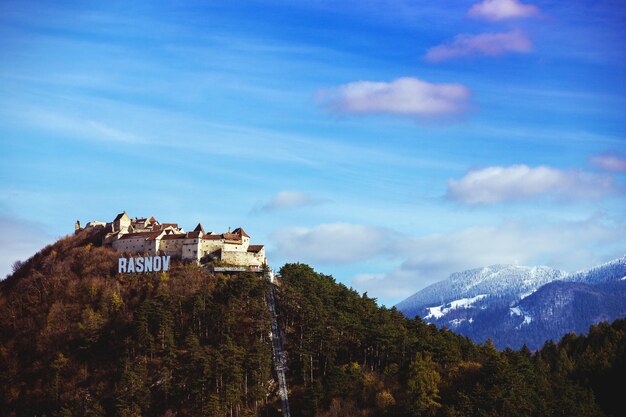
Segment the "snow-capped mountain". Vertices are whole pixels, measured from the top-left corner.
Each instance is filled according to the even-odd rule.
[[[411,317],[418,315],[423,316],[424,308],[432,308],[441,306],[442,310],[448,304],[463,299],[476,297],[483,294],[485,298],[497,298],[500,303],[506,304],[521,299],[537,290],[541,286],[555,280],[562,280],[569,276],[566,272],[547,267],[530,267],[515,265],[495,265],[487,267],[480,268],[454,273],[447,279],[425,288],[395,306],[406,315]]]
[[[490,337],[497,346],[518,348],[525,344],[532,348],[539,348],[547,339],[556,339],[569,332],[585,332],[591,324],[626,316],[626,256],[584,271],[569,274],[563,271],[545,267],[529,267],[513,265],[498,265],[470,270],[453,274],[446,280],[433,284],[401,302],[396,307],[408,317],[421,316],[425,321],[450,328],[481,343]]]
[[[578,282],[582,282],[593,285],[621,280],[626,280],[626,255],[619,258],[586,270],[577,272],[569,275],[567,279],[569,281]]]

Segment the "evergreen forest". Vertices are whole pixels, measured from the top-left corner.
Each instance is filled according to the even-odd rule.
[[[266,296],[272,284],[255,273],[213,274],[198,265],[173,262],[170,272],[120,275],[117,271],[118,252],[101,245],[104,230],[86,229],[46,247],[25,262],[16,262],[13,273],[0,283],[0,416],[168,416],[222,416],[227,417],[282,416],[269,334],[271,326]],[[378,306],[375,299],[361,294],[304,264],[288,264],[279,269],[276,291],[279,327],[287,357],[287,380],[291,413],[295,417],[338,417],[361,416],[436,417],[623,416],[620,395],[626,383],[626,320],[597,324],[584,335],[568,334],[559,341],[547,341],[540,350],[497,350],[490,341],[479,345],[444,328],[409,319],[396,310]]]

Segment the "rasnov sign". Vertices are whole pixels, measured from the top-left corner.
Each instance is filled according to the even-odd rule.
[[[157,256],[153,257],[120,258],[118,258],[118,273],[136,273],[169,271],[170,256]]]

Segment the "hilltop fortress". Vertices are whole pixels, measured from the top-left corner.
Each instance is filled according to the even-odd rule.
[[[259,271],[264,268],[266,264],[265,249],[263,245],[251,245],[249,235],[241,228],[219,234],[212,232],[206,232],[200,223],[192,232],[186,232],[175,223],[160,223],[154,217],[146,218],[131,218],[124,212],[117,215],[113,221],[108,223],[96,221],[89,222],[85,228],[105,227],[109,230],[104,239],[103,243],[121,252],[139,253],[151,256],[163,255],[199,263],[211,263],[225,267],[244,267],[253,271]],[[75,226],[76,230],[81,230],[78,220]]]

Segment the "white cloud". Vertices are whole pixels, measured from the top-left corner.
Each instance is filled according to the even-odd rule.
[[[472,170],[459,180],[450,180],[448,184],[447,196],[452,199],[467,204],[487,204],[511,201],[520,201],[542,197],[555,198],[562,201],[592,199],[596,199],[615,192],[613,181],[611,176],[590,173],[579,170],[561,170],[545,166],[531,167],[524,165],[515,165],[507,167],[496,166]]]
[[[260,211],[275,211],[295,208],[320,204],[326,200],[312,198],[309,194],[297,191],[283,190],[274,195],[271,200],[262,205],[257,209]]]
[[[325,264],[343,265],[348,264],[358,264],[361,269],[378,262],[401,261],[398,266],[387,271],[364,272],[353,277],[351,284],[354,288],[384,301],[396,303],[428,285],[448,277],[451,273],[496,264],[546,265],[568,271],[574,271],[590,267],[623,254],[626,246],[626,223],[597,215],[583,220],[564,222],[543,221],[539,224],[534,220],[508,222],[493,226],[471,227],[457,230],[450,233],[413,236],[382,228],[348,223],[324,224],[308,228],[287,228],[274,233],[272,240],[277,253],[287,262],[307,262],[314,265]]]
[[[389,114],[408,117],[434,117],[458,114],[467,110],[470,96],[470,89],[460,84],[434,84],[416,78],[406,77],[387,82],[359,81],[350,83],[337,87],[318,91],[316,96],[322,105],[333,112],[347,114]]]
[[[368,296],[376,298],[391,298],[400,301],[410,296],[416,292],[415,285],[418,281],[411,282],[417,277],[412,273],[403,273],[397,270],[395,270],[390,273],[376,273],[372,274],[368,273],[360,274],[356,275],[351,281],[350,285],[361,293],[368,292]]]
[[[463,34],[456,36],[452,42],[436,46],[428,50],[425,57],[428,61],[437,62],[459,57],[476,55],[497,56],[512,52],[519,53],[529,53],[532,49],[532,42],[522,32],[516,31],[501,33],[484,33],[476,35]]]
[[[481,2],[473,5],[468,12],[468,16],[475,18],[479,18],[494,21],[509,19],[524,18],[531,17],[539,15],[539,10],[536,6],[522,3],[518,0],[484,0]]]
[[[377,274],[362,274],[354,277],[351,283],[358,291],[366,291],[372,296],[380,298],[391,298],[398,302],[426,286],[440,280],[446,279],[451,273],[496,264],[546,265],[570,271],[574,271],[590,267],[607,260],[606,253],[598,254],[598,247],[611,248],[623,248],[626,243],[626,225],[615,223],[601,217],[593,217],[586,220],[574,222],[567,222],[538,226],[532,223],[508,223],[492,227],[479,227],[463,229],[449,234],[439,234],[409,238],[402,242],[405,261],[395,269],[387,273]],[[608,256],[624,255],[616,250]]]
[[[328,263],[348,263],[366,260],[390,253],[389,246],[394,241],[394,234],[382,228],[346,223],[323,224],[310,228],[289,228],[276,231],[271,237],[277,252],[284,258],[293,261]]]
[[[596,166],[603,169],[603,170],[617,172],[626,172],[626,157],[620,155],[612,154],[605,154],[601,155],[597,155],[591,158],[591,163]]]

